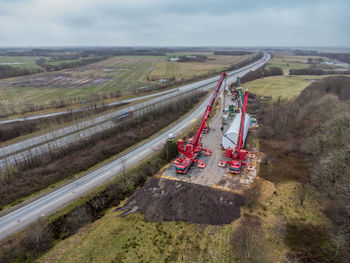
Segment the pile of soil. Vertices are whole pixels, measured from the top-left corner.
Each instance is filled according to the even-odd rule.
[[[175,221],[183,221],[200,224],[206,224],[217,225],[228,224],[240,217],[240,207],[244,202],[243,196],[234,193],[221,191],[208,187],[190,183],[165,179],[151,178],[147,183],[132,196],[122,208],[116,210],[124,210],[123,216],[139,211],[143,212],[146,220],[154,222]]]

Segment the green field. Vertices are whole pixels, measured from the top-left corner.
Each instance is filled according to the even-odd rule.
[[[0,103],[7,107],[13,107],[18,110],[26,104],[48,104],[53,101],[58,101],[62,98],[67,99],[67,98],[78,97],[84,98],[94,94],[109,94],[113,92],[119,91],[123,94],[132,94],[141,87],[160,85],[159,79],[167,79],[175,76],[177,80],[185,79],[222,69],[231,65],[239,62],[247,58],[247,56],[212,56],[206,61],[202,63],[186,63],[168,62],[166,56],[118,56],[95,63],[80,67],[53,72],[48,72],[20,77],[4,79],[0,80]],[[30,58],[34,64],[35,58]]]
[[[98,94],[120,91],[123,93],[131,93],[139,87],[153,84],[147,80],[147,76],[153,69],[159,58],[116,57],[82,67],[69,69],[56,72],[50,72],[0,80],[0,103],[7,105],[12,105],[16,107],[20,107],[27,103],[42,104],[47,104],[54,100],[59,100],[60,98],[77,97],[86,97],[94,94]]]
[[[83,229],[77,234],[59,244],[41,260],[44,262],[49,262],[53,259],[57,262],[144,262],[174,262],[182,254],[186,260],[194,261],[199,257],[200,251],[200,239],[202,236],[199,231],[199,226],[182,222],[154,223],[145,222],[141,214],[132,215],[125,218],[119,217],[111,210],[102,219]]]
[[[41,68],[40,66],[36,65],[35,61],[39,59],[40,59],[40,57],[36,57],[28,56],[29,57],[23,56],[0,56],[0,65],[6,65],[10,66],[15,67],[26,69],[30,69],[32,68],[36,69],[37,68]]]
[[[220,71],[233,65],[243,61],[248,58],[252,57],[252,55],[242,56],[224,56],[210,55],[206,61],[201,63],[197,62],[168,62],[166,57],[157,63],[154,69],[149,76],[151,80],[152,79],[164,79],[173,78],[173,77],[177,80],[185,79],[200,75],[213,73],[211,72],[216,71]],[[175,53],[170,56],[179,56],[185,54],[179,54]]]
[[[285,98],[290,98],[296,96],[312,82],[312,80],[315,80],[327,77],[327,75],[319,76],[313,76],[303,75],[301,76],[287,76],[269,77],[253,81],[243,84],[244,87],[249,89],[250,92],[258,95],[266,96],[270,96],[274,98],[280,97]]]
[[[290,69],[299,69],[308,68],[310,64],[307,64],[307,59],[311,57],[305,56],[274,56],[268,63],[268,67],[279,67],[283,69],[284,74],[288,74]]]

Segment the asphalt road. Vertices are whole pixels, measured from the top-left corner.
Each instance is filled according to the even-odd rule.
[[[121,173],[125,168],[127,169],[137,164],[155,151],[154,149],[160,148],[166,140],[169,133],[180,133],[191,126],[196,119],[201,117],[209,101],[209,96],[201,105],[180,122],[165,132],[146,142],[142,145],[121,157],[67,185],[7,214],[0,218],[0,240],[3,239],[17,231],[36,221],[36,220],[53,212],[69,202],[79,197],[85,193],[102,184],[113,177]],[[266,57],[259,63],[247,68],[242,71],[238,70],[234,73],[230,73],[226,83],[229,84],[236,80],[237,73],[242,76],[250,71],[260,66],[271,57],[267,54]]]
[[[63,111],[45,114],[38,115],[19,118],[10,119],[8,120],[4,120],[0,121],[0,125],[10,123],[23,121],[40,119],[62,115],[70,113],[78,112],[90,109],[88,108],[82,108],[80,109],[76,109],[68,111]],[[136,101],[158,96],[175,91],[176,90],[177,90],[175,87],[174,89],[170,89],[168,90],[155,93],[138,97],[130,99],[124,100],[108,103],[105,105],[111,106],[124,105],[122,104],[130,103]],[[103,106],[99,105],[98,104],[97,108],[101,108]]]
[[[88,108],[82,108],[80,109],[76,109],[68,111],[63,111],[45,114],[38,115],[19,118],[17,118],[6,120],[0,120],[0,125],[3,124],[11,123],[16,122],[29,120],[33,120],[51,117],[62,115],[69,113],[79,112],[81,111],[88,110]],[[179,89],[175,88],[174,89],[170,89],[168,90],[155,93],[138,97],[130,99],[113,102],[106,104],[109,106],[114,106],[121,105],[126,103],[130,103],[136,101],[158,96],[176,91],[177,90]],[[193,86],[190,84],[183,87],[189,86]],[[203,84],[208,81],[204,80]],[[193,84],[197,84],[201,82],[197,82]],[[97,106],[97,108],[103,107],[101,106]]]
[[[110,128],[116,124],[111,120],[112,118],[133,110],[137,110],[156,103],[179,95],[195,89],[200,89],[207,90],[214,87],[220,76],[210,78],[186,85],[167,91],[161,92],[161,96],[151,99],[145,102],[139,103],[133,106],[118,110],[72,125],[41,135],[30,138],[7,146],[0,149],[0,168],[8,164],[14,164],[58,148],[63,147],[109,128]],[[243,75],[246,70],[253,70],[257,68],[270,57],[267,53],[264,58],[240,69],[228,73],[229,77],[227,81],[230,81],[230,76],[237,74]]]

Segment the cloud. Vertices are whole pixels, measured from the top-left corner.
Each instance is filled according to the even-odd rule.
[[[152,45],[187,46],[191,45],[202,46],[212,45],[229,46],[259,46],[263,45],[274,46],[348,46],[350,42],[350,18],[349,14],[350,4],[345,0],[332,1],[314,0],[303,1],[299,0],[290,1],[276,0],[265,1],[259,0],[218,0],[214,1],[206,0],[197,1],[193,0],[120,0],[116,1],[110,0],[14,0],[10,1],[0,0],[1,9],[0,14],[0,46],[47,45]]]

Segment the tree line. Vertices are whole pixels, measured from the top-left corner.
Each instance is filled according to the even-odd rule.
[[[216,51],[215,50],[214,55],[221,55],[232,56],[236,56],[249,55],[253,53],[249,51]]]
[[[43,72],[44,70],[40,68],[25,68],[15,67],[8,65],[0,65],[0,79],[6,78],[15,77],[26,75],[34,74]]]
[[[64,62],[64,61],[56,65],[50,64],[49,61],[43,58],[41,58],[38,60],[36,60],[36,64],[41,67],[48,71],[56,71],[64,69],[87,65],[93,63],[101,61],[106,59],[110,57],[107,56],[102,56],[98,57],[93,57],[89,58],[81,59],[74,61],[68,62]]]
[[[241,82],[243,83],[262,78],[270,76],[276,76],[283,75],[283,71],[281,68],[277,67],[273,67],[267,68],[267,65],[264,65],[264,66],[257,69],[248,73],[241,78]]]
[[[39,48],[35,48],[26,50],[10,49],[0,49],[0,56],[28,56],[51,57],[59,57],[63,59],[75,59],[80,57],[103,56],[108,56],[131,55],[158,55],[165,56],[167,52],[172,52],[172,49],[158,48],[143,48],[141,49],[129,47],[122,48],[124,47],[116,48],[59,48],[55,49]]]
[[[207,60],[207,56],[202,55],[188,56],[182,55],[184,56],[180,56],[178,61],[176,62],[194,62],[192,61],[201,62],[205,62],[203,61]]]
[[[289,71],[290,75],[330,75],[330,74],[334,75],[338,74],[345,75],[350,75],[350,70],[346,71],[327,70],[322,69],[317,67],[308,67],[310,68],[300,69],[290,69]]]

